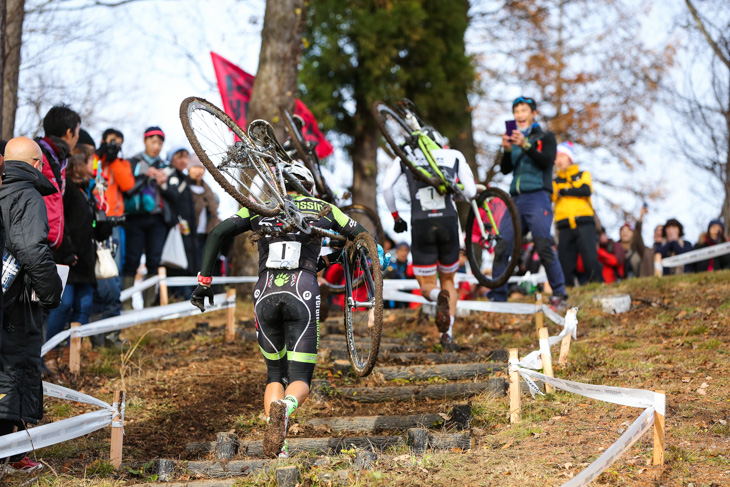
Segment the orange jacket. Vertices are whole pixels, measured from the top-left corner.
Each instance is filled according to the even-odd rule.
[[[105,197],[107,205],[106,212],[108,216],[122,216],[124,213],[124,199],[122,193],[131,190],[135,184],[135,179],[131,170],[131,166],[128,160],[118,158],[110,163],[106,163],[105,156],[102,160],[102,174],[107,182],[107,188],[105,192]]]

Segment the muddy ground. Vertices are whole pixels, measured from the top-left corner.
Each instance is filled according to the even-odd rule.
[[[580,306],[578,341],[572,345],[568,366],[555,368],[555,376],[582,382],[667,391],[667,406],[665,467],[651,467],[652,439],[648,434],[596,481],[593,485],[679,486],[730,486],[730,271],[708,274],[634,280],[609,286],[587,286],[571,293],[571,305]],[[261,439],[265,427],[261,397],[266,380],[265,367],[256,342],[241,340],[229,345],[223,342],[224,312],[142,325],[122,333],[130,345],[124,353],[84,349],[81,376],[75,377],[65,371],[51,381],[111,402],[116,387],[127,391],[123,468],[116,472],[108,462],[110,429],[35,452],[48,465],[36,480],[43,485],[127,485],[154,480],[149,463],[156,458],[197,459],[201,455],[186,453],[186,444],[214,440],[216,432],[233,431],[245,440]],[[523,395],[523,421],[517,425],[508,424],[508,398],[471,397],[473,449],[464,451],[431,452],[414,456],[405,451],[391,451],[369,470],[348,472],[346,482],[362,485],[472,485],[529,486],[560,485],[579,472],[615,441],[641,411],[560,392],[535,399]],[[462,351],[486,351],[518,347],[522,355],[537,348],[533,317],[480,313],[458,320],[454,331]],[[331,436],[328,430],[299,427],[296,422],[317,417],[427,413],[448,413],[455,400],[430,400],[359,404],[335,395],[309,402],[298,411],[291,436]],[[440,352],[435,325],[419,320],[417,309],[385,312],[384,336],[404,339],[414,331],[424,335],[423,350]],[[375,374],[365,380],[334,373],[331,361],[322,361],[314,375],[333,388],[407,384],[407,380],[388,383]],[[303,485],[327,485],[336,470],[349,469],[352,453],[342,453],[323,466],[302,468]],[[606,315],[591,298],[606,293],[630,293],[633,309],[623,315]],[[92,411],[91,407],[46,398],[46,423]],[[235,316],[250,327],[251,301],[239,300]],[[274,485],[271,473],[238,480],[238,485]],[[29,479],[5,476],[4,483],[17,486]],[[553,336],[560,329],[546,320]],[[204,320],[210,328],[196,328]]]

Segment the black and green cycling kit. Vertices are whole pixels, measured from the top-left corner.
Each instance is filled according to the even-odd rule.
[[[317,278],[317,263],[322,245],[322,237],[294,231],[277,237],[263,236],[257,240],[259,255],[259,279],[254,290],[254,311],[259,345],[267,363],[268,383],[278,382],[284,384],[299,380],[310,383],[317,357],[320,299]],[[214,263],[223,240],[250,230],[257,231],[266,226],[278,226],[282,224],[274,218],[251,214],[248,209],[244,208],[220,224],[208,235],[201,270],[201,276],[211,276]],[[329,204],[331,211],[312,222],[311,226],[334,231],[352,240],[366,229],[343,213],[337,207],[316,198],[297,196],[293,201],[304,215],[321,215],[324,206]]]

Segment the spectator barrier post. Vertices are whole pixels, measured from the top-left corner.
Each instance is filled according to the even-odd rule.
[[[665,416],[658,413],[655,409],[654,414],[653,443],[653,465],[664,465],[664,452],[665,430]],[[665,390],[659,390],[655,393],[663,395],[665,394]]]
[[[567,334],[561,341],[561,345],[559,359],[559,365],[563,366],[566,365],[571,343],[571,335]]]
[[[235,311],[236,289],[232,287],[227,290],[226,295],[226,301],[230,303],[231,302],[234,304],[226,309],[226,321],[225,340],[228,344],[235,340]]]
[[[542,297],[540,293],[536,293],[536,302],[535,319],[536,331],[539,335],[539,331],[544,325],[544,315],[542,311]]]
[[[510,384],[509,386],[510,408],[510,423],[513,424],[521,422],[520,386],[520,378],[518,370],[515,370],[510,372],[509,380]],[[514,360],[519,361],[518,348],[511,348],[509,351],[509,357],[510,361]]]
[[[160,305],[164,306],[168,305],[168,287],[166,281],[167,274],[166,269],[163,265],[158,268],[159,284],[159,291]]]
[[[540,328],[538,333],[540,346],[540,351],[544,374],[550,377],[554,377],[552,364],[551,353],[548,338],[549,340],[548,329],[545,327]],[[546,384],[545,389],[546,393],[551,393],[555,390],[553,386]]]
[[[114,394],[114,401],[112,405],[113,410],[112,423],[110,460],[113,466],[118,469],[121,465],[122,461],[122,453],[124,429],[125,395],[125,390],[116,390]]]
[[[70,337],[69,360],[69,369],[72,374],[80,374],[81,358],[81,343],[82,337],[73,335]],[[72,330],[76,328],[81,326],[81,323],[75,322],[70,325]]]

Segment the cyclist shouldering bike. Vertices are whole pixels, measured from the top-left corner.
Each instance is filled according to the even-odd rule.
[[[286,438],[289,416],[307,399],[317,357],[319,334],[320,294],[316,271],[324,265],[319,258],[322,241],[321,236],[294,229],[284,232],[271,231],[283,224],[275,217],[262,217],[243,207],[239,212],[222,222],[209,234],[198,279],[199,284],[192,295],[191,302],[203,311],[206,296],[212,305],[213,293],[211,289],[213,265],[223,240],[248,231],[255,232],[259,254],[259,279],[253,291],[254,311],[258,342],[267,366],[267,384],[264,395],[264,405],[269,424],[264,440],[264,452],[269,456],[288,457]],[[366,231],[362,225],[351,219],[335,206],[315,198],[297,194],[295,186],[287,182],[286,189],[301,214],[308,219],[311,226],[335,231],[351,240]],[[310,171],[299,162],[292,162],[284,165],[287,172],[309,192],[314,187],[314,179]],[[383,263],[382,248],[378,246],[381,267]]]
[[[390,166],[384,180],[384,197],[395,221],[394,231],[400,233],[408,230],[408,224],[398,215],[393,189],[401,176],[405,175],[410,197],[411,226],[413,269],[423,297],[436,303],[436,324],[441,335],[440,342],[446,347],[453,347],[453,327],[458,295],[454,283],[454,276],[459,267],[460,245],[459,220],[453,197],[456,192],[468,201],[476,195],[476,187],[472,172],[463,155],[458,151],[444,148],[439,135],[431,128],[425,127],[417,117],[411,102],[403,101],[401,107],[413,136],[410,146],[404,145],[400,148],[407,151],[405,155],[415,171],[400,158]],[[437,182],[431,185],[427,180]]]

